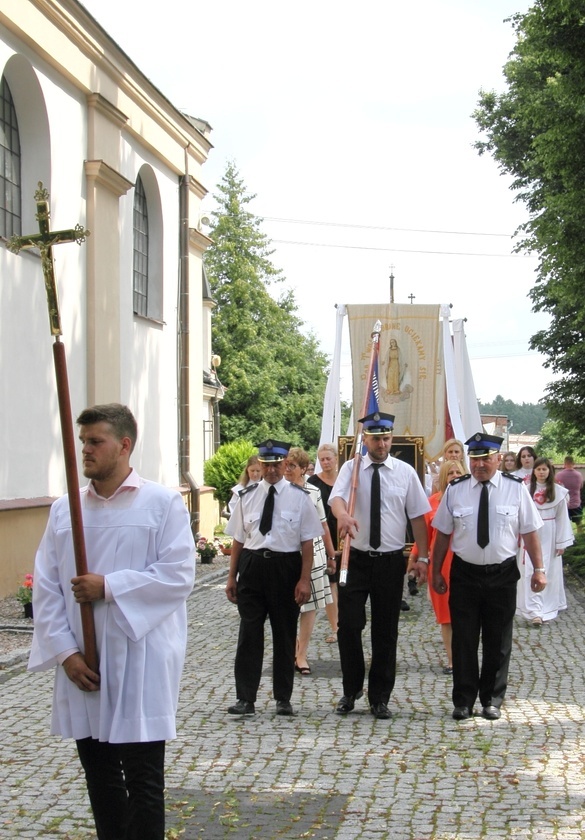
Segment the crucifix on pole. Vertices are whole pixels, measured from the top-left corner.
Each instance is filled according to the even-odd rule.
[[[6,245],[12,252],[17,253],[24,249],[36,248],[40,252],[47,299],[51,334],[54,338],[53,352],[62,436],[76,570],[77,577],[88,573],[79,488],[74,435],[65,352],[64,344],[60,341],[62,333],[52,252],[53,245],[74,241],[81,245],[89,234],[80,224],[71,230],[50,231],[49,194],[40,181],[35,196],[37,209],[36,218],[39,224],[39,233],[23,236],[13,235]],[[94,620],[92,603],[88,602],[80,604],[85,659],[87,664],[93,671],[98,672],[98,662]]]

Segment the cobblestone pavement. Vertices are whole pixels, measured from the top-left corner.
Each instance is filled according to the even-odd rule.
[[[387,840],[494,840],[581,840],[585,835],[585,763],[583,718],[585,662],[581,649],[585,626],[585,601],[579,589],[568,590],[569,609],[556,621],[538,629],[517,621],[509,689],[501,720],[491,723],[478,716],[461,724],[451,720],[450,680],[441,673],[441,639],[425,594],[409,599],[411,610],[401,616],[398,680],[390,705],[395,716],[389,721],[373,720],[363,699],[346,719],[333,714],[341,692],[337,647],[325,642],[328,626],[324,614],[318,617],[309,657],[314,674],[296,679],[293,718],[276,717],[270,694],[270,643],[255,718],[232,719],[225,709],[235,699],[232,672],[238,621],[236,608],[226,600],[217,568],[201,579],[189,602],[191,633],[178,717],[179,737],[167,747],[168,838],[295,838]],[[52,674],[26,674],[23,661],[0,670],[0,728],[2,751],[0,770],[0,838],[89,838],[95,836],[73,743],[48,737]]]

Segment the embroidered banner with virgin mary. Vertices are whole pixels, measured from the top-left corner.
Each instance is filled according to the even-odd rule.
[[[445,439],[446,400],[445,391],[445,373],[443,364],[441,316],[440,305],[382,304],[347,305],[351,347],[353,378],[353,406],[362,405],[370,351],[372,326],[377,319],[381,321],[379,361],[379,410],[395,415],[394,432],[398,435],[424,435],[426,458],[433,459],[440,451]]]

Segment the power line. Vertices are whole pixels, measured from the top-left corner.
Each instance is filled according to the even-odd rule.
[[[498,355],[477,356],[473,356],[471,350],[469,353],[470,361],[478,361],[491,360],[526,357],[534,357],[540,354],[536,351],[527,352],[521,353],[513,353]]]
[[[438,255],[481,257],[493,257],[523,259],[535,259],[530,255],[523,255],[510,253],[506,254],[442,251],[419,249],[406,249],[370,246],[364,246],[341,244],[280,240],[275,239],[270,241],[275,244],[285,244],[308,247],[333,248],[398,253],[408,253]]]
[[[283,223],[335,227],[369,230],[378,230],[435,234],[446,235],[479,236],[512,238],[512,234],[482,232],[460,231],[449,231],[426,229],[416,229],[386,226],[376,225],[369,225],[321,221],[292,219],[286,218],[262,216],[262,220]]]

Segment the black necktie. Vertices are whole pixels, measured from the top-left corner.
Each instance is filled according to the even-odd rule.
[[[380,546],[381,540],[381,530],[380,521],[381,507],[380,484],[380,479],[379,470],[382,464],[372,464],[373,471],[371,485],[370,533],[370,545],[372,549],[376,549]]]
[[[489,503],[488,482],[482,482],[482,486],[479,506],[477,526],[477,540],[478,544],[481,548],[485,548],[489,543]]]
[[[266,534],[271,530],[274,507],[274,498],[276,491],[274,485],[270,485],[267,497],[265,501],[259,528],[260,532],[264,535]]]

